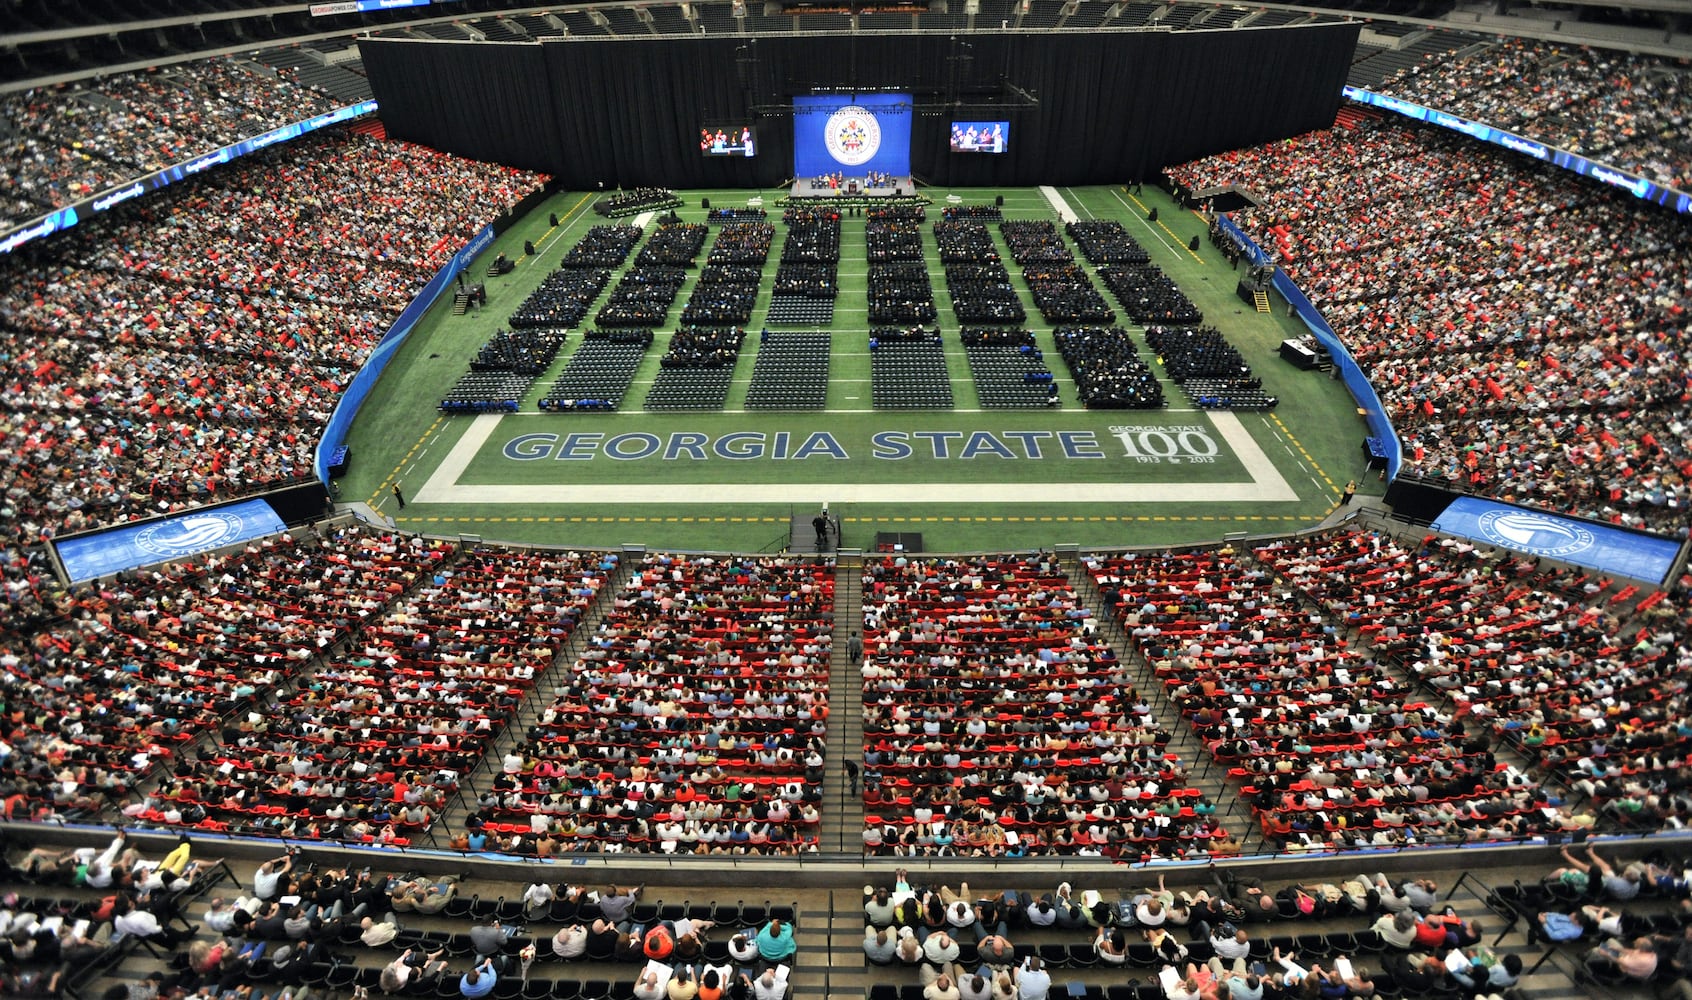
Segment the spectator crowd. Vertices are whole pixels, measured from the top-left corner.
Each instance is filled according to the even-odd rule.
[[[13,93],[0,98],[0,230],[136,178],[236,142],[334,109],[338,103],[326,94],[294,81],[291,72],[231,56],[172,65],[167,68],[111,75],[84,82]]]
[[[313,449],[341,392],[373,346],[416,292],[483,223],[465,206],[510,206],[540,184],[538,175],[451,157],[424,148],[336,130],[265,150],[85,222],[57,239],[27,244],[0,262],[12,292],[0,309],[8,404],[0,418],[0,498],[13,603],[29,605],[42,585],[20,549],[50,535],[149,516],[309,476]]]
[[[1692,402],[1682,357],[1692,240],[1683,217],[1561,169],[1430,127],[1368,119],[1355,129],[1338,128],[1172,167],[1170,180],[1189,189],[1237,184],[1261,193],[1264,203],[1238,212],[1237,220],[1323,312],[1380,393],[1406,450],[1405,470],[1503,499],[1683,536],[1692,499],[1692,457],[1686,433]]]
[[[1684,138],[1692,124],[1692,77],[1684,60],[1524,39],[1509,39],[1453,58],[1449,52],[1430,56],[1382,82],[1380,91],[1472,120],[1481,121],[1558,148],[1566,149],[1682,191],[1692,190],[1692,148]]]

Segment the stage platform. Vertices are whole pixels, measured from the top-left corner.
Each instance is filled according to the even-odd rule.
[[[790,197],[794,199],[913,197],[917,194],[916,185],[910,177],[893,178],[894,184],[873,187],[866,184],[863,178],[846,177],[836,186],[824,181],[807,178],[796,179],[790,188]]]

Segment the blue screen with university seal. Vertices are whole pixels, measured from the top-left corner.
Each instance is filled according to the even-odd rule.
[[[78,583],[142,566],[190,558],[215,549],[283,531],[287,527],[269,504],[262,500],[253,500],[198,510],[173,517],[55,541],[55,548],[71,582]]]
[[[913,107],[910,94],[849,94],[806,95],[794,97],[794,173],[803,180],[839,172],[848,178],[860,177],[871,171],[902,177],[910,175],[910,142]]]
[[[1471,497],[1460,497],[1445,508],[1433,525],[1437,530],[1530,555],[1542,556],[1597,570],[1660,583],[1667,576],[1680,546],[1678,541]]]

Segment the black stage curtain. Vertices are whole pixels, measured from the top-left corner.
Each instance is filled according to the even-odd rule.
[[[481,43],[392,39],[360,39],[360,51],[384,127],[390,136],[475,159],[553,173],[559,157],[559,116],[547,79],[541,46],[534,43]]]
[[[562,40],[522,46],[363,40],[366,67],[389,132],[460,154],[546,170],[576,190],[652,184],[675,187],[771,187],[792,176],[792,97],[818,89],[904,91],[913,93],[912,171],[927,184],[961,186],[1106,183],[1154,177],[1162,167],[1198,156],[1281,138],[1332,125],[1359,30],[1356,23],[1205,32],[962,33]],[[758,130],[759,155],[752,159],[701,157],[696,138],[703,122],[751,121]],[[949,124],[953,120],[1009,120],[1010,151],[1002,155],[950,153]],[[1037,105],[992,104],[1006,94],[1005,82],[1034,95]],[[458,56],[476,48],[501,55]]]

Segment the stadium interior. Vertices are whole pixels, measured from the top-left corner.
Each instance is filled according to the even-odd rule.
[[[503,1000],[1255,1000],[1262,997],[1692,998],[1692,613],[1686,601],[1692,471],[1692,11],[1679,1],[1200,3],[1178,0],[741,0],[539,6],[492,0],[363,0],[275,6],[236,0],[0,0],[0,352],[5,365],[0,561],[0,996],[212,1000],[494,996]]]

